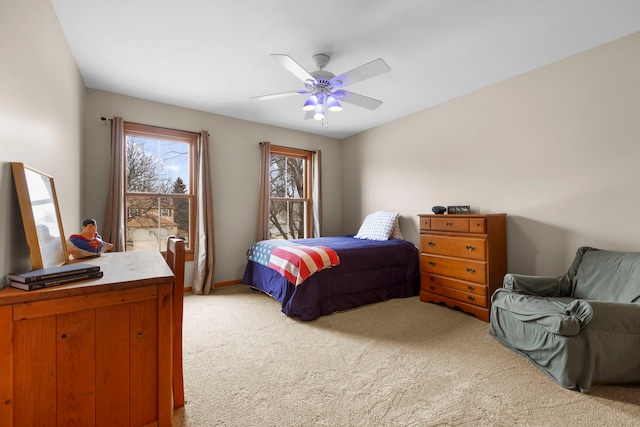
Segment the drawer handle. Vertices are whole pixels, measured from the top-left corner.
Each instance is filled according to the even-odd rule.
[[[436,243],[431,241],[429,241],[428,244],[431,248],[432,247],[436,245]]]
[[[428,287],[432,290],[435,290],[436,289],[435,286],[430,286]]]
[[[470,274],[472,274],[476,272],[476,269],[470,268],[466,268],[466,271]]]
[[[447,223],[446,221],[446,226],[449,227],[453,226],[453,222],[448,221]]]
[[[428,264],[430,266],[434,266],[437,264],[433,261],[429,261]]]
[[[475,289],[475,287],[470,285],[466,287],[468,288],[467,289],[470,291],[474,291]]]
[[[475,301],[475,297],[473,296],[467,296],[468,300],[473,301]]]
[[[436,281],[435,277],[432,276],[428,279],[432,282],[435,282]]]
[[[473,252],[476,248],[475,246],[471,245],[467,245],[466,248],[469,252]]]

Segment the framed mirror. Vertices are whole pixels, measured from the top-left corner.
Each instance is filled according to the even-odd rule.
[[[22,163],[13,162],[11,164],[27,242],[29,248],[31,265],[33,270],[63,265],[68,261],[68,253],[54,183],[54,178]]]

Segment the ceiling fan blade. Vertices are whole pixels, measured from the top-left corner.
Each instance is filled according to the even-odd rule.
[[[274,99],[291,96],[296,95],[298,95],[307,94],[311,92],[303,91],[292,91],[288,92],[259,96],[249,98],[251,99],[262,100],[267,100]]]
[[[304,120],[314,119],[314,112],[313,110],[311,111],[306,111],[304,116]]]
[[[348,103],[372,110],[374,110],[380,106],[383,102],[380,100],[361,95],[348,91],[340,90],[335,93],[339,101],[343,101]]]
[[[285,54],[271,54],[271,56],[290,72],[303,82],[307,83],[307,81],[316,82],[315,78],[294,60],[289,56]]]
[[[390,68],[381,57],[368,63],[344,73],[333,78],[331,80],[332,85],[337,88],[346,86],[384,73],[390,71]]]

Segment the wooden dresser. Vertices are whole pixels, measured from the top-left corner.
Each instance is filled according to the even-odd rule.
[[[174,275],[159,251],[108,253],[98,258],[85,259],[81,262],[99,264],[105,275],[100,279],[27,292],[11,288],[0,289],[0,426],[170,426],[172,422],[172,341],[172,290]]]
[[[489,322],[490,297],[497,288],[501,286],[506,272],[506,214],[484,214],[442,215],[420,214],[420,257],[421,279],[420,301],[443,303],[450,307],[457,307],[466,312],[473,314],[482,320]]]

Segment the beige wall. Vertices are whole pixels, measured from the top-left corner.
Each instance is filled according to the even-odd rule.
[[[531,274],[562,274],[579,245],[622,250],[640,250],[640,202],[638,196],[640,145],[640,83],[640,32],[627,37],[341,141],[93,90],[86,91],[49,0],[0,2],[0,194],[0,232],[3,238],[0,260],[0,278],[12,271],[30,268],[9,162],[21,161],[54,176],[66,234],[74,232],[83,217],[90,215],[102,220],[108,175],[109,129],[99,117],[119,115],[130,121],[196,131],[207,129],[211,134],[211,161],[213,168],[216,240],[216,282],[241,278],[246,248],[254,241],[256,223],[259,141],[323,151],[324,231],[327,236],[355,232],[366,213],[380,209],[400,211],[402,229],[408,239],[418,243],[417,213],[428,213],[433,205],[470,204],[476,212],[508,212],[509,271]]]
[[[624,38],[352,137],[344,141],[343,156],[343,232],[355,230],[366,213],[379,209],[400,211],[401,228],[408,239],[418,243],[418,213],[430,213],[433,205],[470,205],[474,212],[506,212],[508,216],[508,268],[512,273],[560,275],[565,272],[578,246],[585,245],[615,250],[640,250],[640,32]],[[424,91],[438,82],[423,82]]]
[[[217,283],[241,278],[246,264],[246,250],[256,239],[257,225],[260,141],[269,140],[272,144],[311,150],[321,149],[323,162],[323,233],[327,235],[340,234],[342,225],[341,208],[342,190],[341,167],[341,145],[339,140],[313,135],[149,101],[90,89],[87,93],[86,134],[86,163],[91,165],[86,172],[87,189],[84,210],[87,216],[95,217],[100,223],[104,215],[109,170],[110,128],[100,117],[122,116],[127,121],[197,132],[206,128],[210,134],[210,151],[212,171],[216,260],[214,281]]]
[[[6,273],[30,269],[29,255],[11,173],[10,162],[21,162],[40,170],[54,177],[65,233],[76,231],[80,221],[83,180],[82,172],[84,95],[84,85],[69,49],[52,6],[49,0],[0,1],[0,237],[0,287],[4,286]]]

